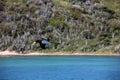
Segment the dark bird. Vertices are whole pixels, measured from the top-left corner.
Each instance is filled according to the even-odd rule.
[[[49,39],[41,38],[43,39],[37,40],[33,43],[33,45],[37,43],[39,44],[42,49],[46,49],[46,45],[52,44],[49,42]]]

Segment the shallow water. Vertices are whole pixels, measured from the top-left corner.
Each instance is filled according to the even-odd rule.
[[[0,57],[0,80],[120,80],[120,56],[31,56],[29,57]]]

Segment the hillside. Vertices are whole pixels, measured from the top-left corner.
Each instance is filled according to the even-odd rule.
[[[119,0],[114,0],[114,2],[111,0],[0,0],[0,30],[0,50],[5,50],[9,48],[10,49],[19,52],[22,50],[27,51],[41,51],[42,49],[37,44],[33,46],[32,43],[37,39],[41,38],[46,31],[47,28],[52,28],[53,30],[53,35],[50,40],[52,44],[48,46],[50,47],[45,51],[74,51],[87,52],[106,51],[110,51],[120,53],[120,4],[119,6],[120,2]]]

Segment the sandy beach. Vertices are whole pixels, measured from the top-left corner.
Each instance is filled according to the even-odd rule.
[[[24,54],[16,53],[18,52],[12,51],[7,50],[5,51],[0,51],[0,56],[38,56],[51,55],[59,55],[57,56],[62,55],[72,55],[70,56],[74,55],[78,56],[76,55],[84,55],[82,56],[87,55],[95,56],[93,55],[98,56],[104,55],[103,56],[105,55],[108,56],[120,56],[120,54],[113,53],[111,52],[110,54],[110,51],[108,55],[108,53],[105,54],[93,52],[94,53],[90,52],[92,53],[86,53],[76,52],[70,53],[72,52],[51,52],[47,53],[41,52],[32,52]]]

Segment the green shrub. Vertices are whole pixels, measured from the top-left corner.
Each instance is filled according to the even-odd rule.
[[[102,41],[98,42],[98,45],[103,44],[105,46],[107,46],[111,44],[111,40],[108,38],[104,38]]]
[[[56,27],[60,25],[67,27],[68,27],[68,24],[66,22],[62,21],[58,20],[60,19],[50,18],[49,20],[49,24],[52,26]]]
[[[75,10],[73,11],[70,12],[70,14],[69,12],[67,16],[71,18],[71,17],[76,20],[80,18],[81,17],[81,13],[79,11]]]
[[[64,0],[52,0],[52,1],[55,5],[60,6],[65,8],[69,8],[73,5],[69,2]]]
[[[1,23],[0,30],[0,34],[11,35],[12,33],[12,29],[8,23]]]

